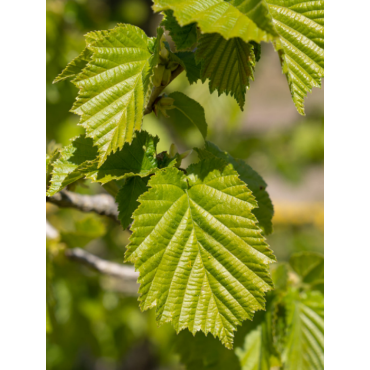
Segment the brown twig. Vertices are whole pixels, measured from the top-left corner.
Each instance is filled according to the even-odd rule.
[[[134,269],[134,267],[122,265],[114,262],[107,261],[96,256],[82,249],[78,248],[73,248],[71,249],[66,249],[65,254],[68,259],[76,261],[86,265],[91,268],[103,274],[111,276],[116,277],[130,281],[136,284],[139,274]]]
[[[110,218],[119,223],[118,216],[118,212],[117,205],[114,199],[111,195],[105,194],[91,195],[83,195],[66,190],[62,190],[54,195],[50,197],[46,197],[46,201],[56,205],[59,207],[70,208],[74,208],[79,210],[83,212],[94,212],[100,215],[104,215]]]

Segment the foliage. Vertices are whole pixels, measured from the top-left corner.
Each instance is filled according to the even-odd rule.
[[[251,192],[242,181],[238,179],[238,175],[231,165],[225,166],[224,161],[210,160],[206,159],[188,168],[187,175],[175,168],[163,170],[152,177],[149,183],[150,190],[139,197],[140,206],[134,214],[133,234],[126,255],[126,260],[135,263],[135,267],[140,273],[140,302],[143,310],[156,306],[158,323],[171,321],[177,331],[187,327],[194,333],[199,330],[218,336],[227,348],[232,348],[233,331],[246,319],[252,319],[254,311],[264,308],[264,293],[273,287],[265,265],[275,260],[262,236],[251,211],[257,204]]]
[[[171,322],[179,335],[175,347],[188,369],[221,369],[228,366],[232,369],[269,369],[273,367],[302,370],[323,369],[323,258],[320,254],[304,253],[293,255],[289,263],[268,268],[276,259],[265,238],[271,232],[274,209],[263,179],[251,166],[207,141],[208,128],[205,109],[196,101],[178,90],[165,95],[163,91],[183,70],[190,85],[209,80],[209,91],[233,96],[240,108],[244,110],[246,93],[261,55],[261,42],[272,42],[278,54],[298,113],[304,114],[303,99],[313,87],[320,87],[323,70],[323,1],[309,2],[281,0],[204,0],[200,1],[154,0],[154,11],[163,13],[164,17],[155,37],[148,37],[141,28],[128,24],[120,24],[107,31],[94,31],[85,35],[85,48],[67,66],[53,82],[61,82],[70,78],[79,91],[71,111],[80,116],[80,125],[85,131],[66,146],[49,151],[46,161],[46,178],[47,196],[51,197],[64,188],[76,187],[85,179],[102,185],[116,198],[121,225],[132,232],[124,261],[133,263],[139,274],[140,307],[143,311],[155,307],[158,324]],[[200,161],[185,168],[182,162],[190,151],[180,154],[174,145],[166,152],[158,153],[159,138],[142,129],[143,117],[152,112],[175,127],[196,127],[205,141],[204,148],[193,148]],[[65,247],[83,246],[93,240],[105,237],[108,229],[95,218],[76,221],[72,230],[61,232],[60,241],[48,245],[48,267]],[[233,351],[234,333],[241,324],[244,344]],[[49,332],[58,320],[53,315],[53,301],[48,303]],[[86,302],[81,304],[80,312],[101,316]],[[173,43],[166,39],[163,31],[168,31]],[[67,288],[62,283],[58,289],[63,293]]]

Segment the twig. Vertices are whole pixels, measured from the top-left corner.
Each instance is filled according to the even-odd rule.
[[[168,85],[168,84],[166,86],[154,87],[152,90],[152,92],[147,105],[144,111],[144,115],[151,113],[153,110],[153,105],[158,96],[159,96]],[[180,64],[177,69],[172,72],[170,81],[169,83],[171,83],[184,69]]]
[[[53,227],[49,222],[50,221],[46,220],[46,235],[47,239],[52,239],[50,240],[57,239],[58,239],[60,235],[58,230]]]
[[[133,267],[121,265],[117,263],[107,261],[100,258],[82,249],[78,248],[74,248],[72,249],[66,249],[65,254],[67,258],[84,264],[90,267],[103,274],[112,276],[127,280],[136,283],[139,275],[134,269]]]
[[[61,190],[60,192],[50,197],[46,197],[46,201],[61,207],[74,208],[84,212],[94,212],[100,215],[104,215],[109,217],[115,221],[119,223],[118,218],[118,211],[117,206],[114,199],[111,195],[105,194],[91,195],[83,195],[65,190]]]

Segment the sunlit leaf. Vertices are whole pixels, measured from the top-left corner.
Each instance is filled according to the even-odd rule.
[[[135,131],[140,131],[146,97],[149,89],[153,55],[150,49],[153,49],[153,40],[148,38],[142,30],[130,25],[119,25],[103,38],[97,40],[88,47],[93,54],[85,69],[75,78],[74,83],[80,89],[78,97],[71,111],[81,116],[80,124],[85,128],[87,137],[91,137],[99,150],[100,157],[99,166],[103,164],[109,154],[122,148],[125,142],[131,143]]]
[[[321,87],[321,78],[324,77],[324,1],[278,0],[267,0],[270,13],[279,36],[275,43],[275,47],[279,54],[283,71],[287,78],[292,97],[299,113],[304,115],[304,99],[308,92],[311,92],[312,87]]]
[[[154,171],[158,166],[158,162],[156,156],[156,148],[160,138],[152,136],[145,131],[141,131],[136,133],[131,144],[124,144],[123,148],[114,153],[109,155],[101,167],[99,167],[98,162],[88,163],[83,169],[86,177],[94,182],[107,183],[113,180],[119,180],[133,176],[145,177],[154,172]]]
[[[273,40],[276,35],[276,32],[273,27],[271,18],[264,0],[255,0],[241,1],[237,0],[228,2],[221,0],[205,0],[201,1],[195,0],[154,0],[154,4],[153,9],[156,11],[173,10],[175,18],[180,25],[183,26],[196,22],[202,33],[218,33],[228,40],[229,38],[239,37],[246,42],[253,40],[257,42]]]
[[[220,150],[216,145],[208,141],[207,141],[204,149],[196,149],[200,158],[203,159],[211,156],[215,156],[224,160],[228,163],[232,164],[234,168],[239,174],[242,181],[244,181],[252,192],[258,203],[258,208],[254,209],[253,212],[259,222],[259,226],[263,229],[266,234],[270,234],[272,231],[272,219],[274,212],[273,206],[270,198],[266,190],[267,185],[263,178],[247,164],[243,161],[239,159],[235,159],[229,154]]]
[[[93,142],[91,138],[86,138],[84,134],[72,140],[72,143],[64,148],[60,152],[60,158],[53,163],[53,167],[52,176],[47,194],[50,197],[61,190],[66,186],[78,180],[84,176],[83,170],[82,169],[86,162],[92,161],[96,158],[98,153],[97,148],[93,146]]]
[[[133,233],[126,254],[126,261],[135,263],[135,267],[140,273],[140,305],[143,310],[156,307],[157,319],[160,324],[171,321],[177,332],[187,327],[193,334],[199,330],[218,336],[223,344],[228,348],[232,348],[233,332],[245,319],[252,319],[255,311],[264,309],[265,303],[264,293],[272,289],[272,283],[269,273],[268,264],[276,260],[265,242],[252,211],[258,205],[251,193],[230,164],[226,166],[224,161],[214,158],[205,160],[189,167],[186,174],[176,168],[166,168],[156,173],[149,181],[150,190],[139,197],[140,206],[133,215],[134,221],[132,228]]]

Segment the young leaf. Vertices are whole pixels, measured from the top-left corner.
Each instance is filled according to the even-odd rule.
[[[184,50],[188,49],[192,47],[196,44],[197,40],[197,30],[196,23],[192,23],[183,27],[180,26],[173,15],[173,11],[168,10],[164,12],[165,16],[161,23],[169,33],[173,40],[176,46],[176,50]]]
[[[271,270],[271,275],[274,285],[275,291],[277,290],[281,290],[286,291],[288,283],[288,264],[284,262],[285,263],[279,263],[271,265],[270,272]]]
[[[132,141],[134,131],[140,131],[146,94],[148,90],[152,71],[151,64],[152,54],[148,48],[153,46],[153,41],[147,37],[141,29],[130,25],[119,25],[103,38],[96,40],[89,48],[93,53],[91,60],[83,71],[74,80],[75,85],[80,89],[78,97],[72,109],[77,114],[81,115],[80,125],[85,126],[87,137],[93,138],[94,144],[98,147],[100,156],[99,167],[103,164],[109,154],[123,147],[124,143]]]
[[[195,58],[195,53],[191,52],[176,52],[178,53],[174,53],[181,61],[181,65],[185,68],[186,74],[187,77],[190,84],[197,82],[200,79],[201,65],[199,62],[197,65]]]
[[[50,183],[53,166],[54,163],[58,158],[60,154],[60,150],[59,149],[55,149],[50,155],[48,153],[46,156],[46,189],[48,189]]]
[[[83,169],[85,176],[94,182],[107,183],[113,180],[119,180],[133,176],[145,177],[154,172],[154,171],[158,166],[158,162],[156,156],[156,148],[159,141],[159,137],[153,137],[145,131],[136,132],[133,140],[131,144],[125,143],[122,149],[108,156],[106,160],[101,167],[99,167],[97,161],[86,164]]]
[[[238,36],[246,42],[253,40],[257,42],[266,41],[272,41],[276,36],[276,32],[273,27],[271,17],[268,12],[266,4],[264,0],[250,0],[244,1],[236,0],[231,2],[227,2],[222,0],[209,0],[205,1],[191,0],[154,0],[154,4],[153,9],[157,12],[172,9],[176,19],[180,26],[184,26],[196,22],[202,33],[219,33],[227,40]]]
[[[273,18],[274,25],[279,35],[279,37],[274,44],[279,54],[283,71],[287,78],[292,98],[299,113],[304,115],[304,99],[308,92],[311,92],[312,87],[321,87],[321,78],[324,77],[324,1],[280,0],[267,0],[270,12]]]
[[[76,77],[86,66],[90,60],[93,52],[87,47],[93,45],[94,42],[103,38],[111,32],[107,30],[102,31],[92,31],[85,35],[86,45],[85,49],[81,53],[81,54],[71,61],[67,66],[62,72],[62,73],[55,78],[53,82],[54,83],[64,80],[68,78]]]
[[[47,195],[51,196],[63,189],[66,186],[76,181],[84,176],[82,168],[89,161],[93,161],[96,157],[98,153],[97,148],[93,146],[93,142],[91,138],[87,138],[83,135],[80,136],[73,139],[72,143],[64,148],[60,152],[60,158],[53,163],[53,168],[51,182]]]
[[[300,252],[292,255],[289,262],[293,269],[302,279],[304,283],[314,284],[318,282],[323,282],[324,278],[324,257],[322,254],[311,252]]]
[[[254,209],[253,212],[259,222],[259,226],[263,229],[266,235],[270,234],[272,231],[272,219],[274,212],[273,206],[270,198],[266,190],[267,185],[261,176],[242,160],[238,159],[234,159],[231,155],[226,152],[222,152],[216,145],[208,141],[207,141],[204,149],[195,149],[198,153],[200,159],[207,158],[214,156],[220,158],[233,165],[234,169],[238,172],[242,181],[246,183],[248,187],[252,192],[256,199],[258,204],[258,208]]]
[[[241,38],[234,38],[226,41],[219,33],[201,35],[196,52],[196,59],[198,63],[201,62],[201,78],[204,83],[207,78],[210,80],[209,85],[211,94],[217,88],[219,96],[223,93],[229,94],[235,98],[242,111],[244,107],[246,90],[249,85],[249,79],[254,79],[254,75],[255,57],[252,44],[246,43]]]
[[[193,125],[197,127],[205,140],[207,133],[207,128],[208,126],[206,122],[205,117],[204,109],[199,103],[180,92],[174,92],[170,94],[169,93],[168,97],[174,99],[174,102],[170,109],[166,111],[171,120],[174,125],[182,125],[186,126]]]
[[[116,202],[118,205],[118,209],[119,213],[118,217],[121,222],[123,229],[126,229],[132,222],[132,216],[133,212],[137,209],[139,205],[138,200],[139,196],[148,190],[147,185],[148,179],[135,176],[134,177],[128,178],[125,183],[119,191],[116,198]]]
[[[267,346],[267,339],[266,326],[261,324],[254,330],[247,334],[245,340],[244,349],[237,348],[235,352],[239,358],[241,365],[241,370],[270,370],[270,353]]]
[[[216,339],[210,336],[205,336],[202,332],[197,332],[193,337],[189,331],[181,331],[176,337],[174,346],[175,350],[180,356],[181,363],[185,365],[187,370],[241,370],[240,364],[238,359],[234,352],[227,349]]]
[[[200,330],[218,337],[227,348],[232,348],[233,332],[245,319],[252,319],[255,311],[264,309],[265,303],[264,293],[272,289],[272,283],[267,265],[276,259],[265,242],[252,211],[257,205],[252,193],[239,178],[237,172],[229,165],[225,166],[225,162],[213,157],[188,167],[187,175],[176,168],[167,168],[157,172],[149,181],[150,190],[139,197],[140,206],[133,215],[134,221],[132,228],[133,233],[125,256],[126,261],[134,263],[139,273],[141,310],[145,310],[156,306],[157,319],[160,324],[171,321],[177,332],[187,327],[193,334]]]
[[[283,354],[284,369],[289,370],[320,370],[324,369],[324,324],[323,320],[324,306],[324,300],[322,295],[316,292],[305,295],[300,295],[296,292],[292,292],[286,297],[288,331],[286,343],[286,348]]]
[[[54,79],[53,83],[55,83],[59,82],[68,78],[76,77],[86,66],[90,60],[90,59],[93,54],[91,50],[90,50],[86,47],[81,53],[81,54],[71,61],[63,71]]]
[[[259,313],[259,317],[254,320],[253,325],[257,320],[257,326],[252,330],[248,331],[245,337],[243,348],[238,348],[234,351],[239,358],[241,366],[241,370],[269,370],[275,366],[281,366],[280,356],[274,346],[273,331],[273,320],[276,308],[276,305],[273,294],[269,294],[266,311],[262,313]],[[260,323],[258,323],[258,319],[260,319]]]

